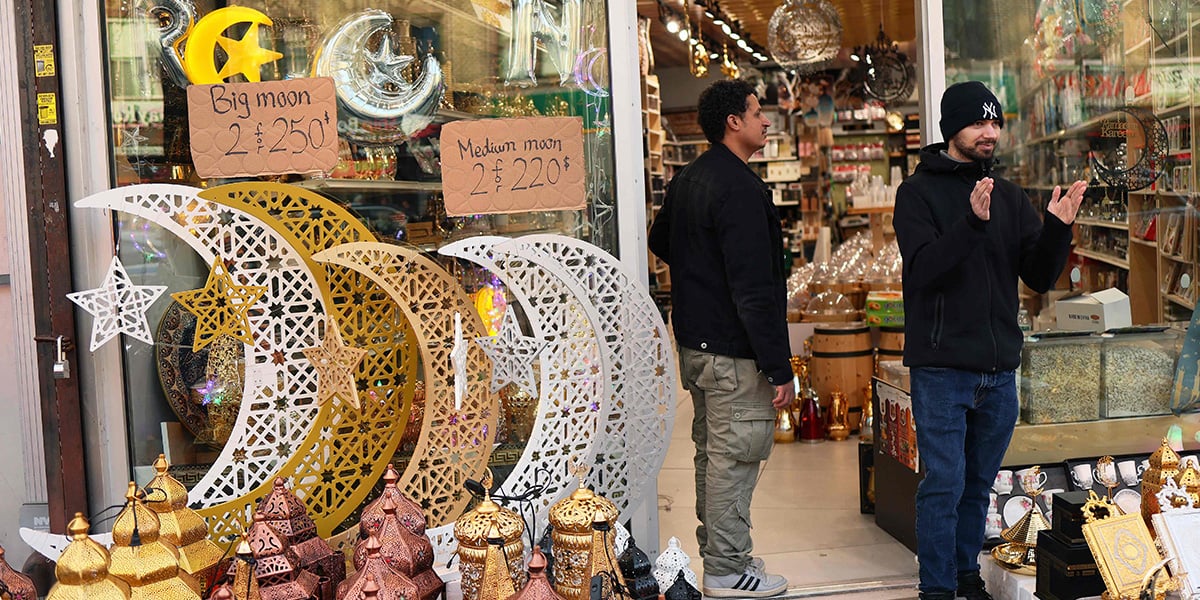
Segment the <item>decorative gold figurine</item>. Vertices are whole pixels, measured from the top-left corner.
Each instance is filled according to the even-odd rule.
[[[315,574],[322,582],[318,600],[332,600],[338,585],[346,576],[345,558],[332,549],[326,541],[318,536],[316,526],[307,513],[307,509],[303,502],[287,487],[283,478],[276,478],[271,492],[258,504],[258,510],[267,524],[283,535],[299,560],[299,567]],[[260,578],[260,583],[267,586]]]
[[[1190,498],[1193,507],[1200,507],[1200,471],[1197,471],[1193,466],[1189,465],[1177,476],[1176,480],[1178,487],[1185,491]]]
[[[318,587],[321,583],[321,578],[313,572],[303,568],[299,558],[285,535],[270,525],[263,513],[255,513],[253,523],[247,532],[247,540],[252,550],[254,558],[254,574],[259,586],[259,592],[263,600],[306,600],[313,597],[319,597]]]
[[[415,584],[401,573],[387,564],[380,552],[382,545],[377,536],[371,535],[365,542],[366,560],[362,567],[340,584],[337,589],[336,600],[355,600],[366,597],[365,590],[368,583],[373,583],[377,588],[376,593],[388,599],[414,599],[418,597],[418,592]]]
[[[860,442],[869,443],[873,441],[873,429],[874,423],[872,385],[868,385],[864,387],[864,401],[859,431],[859,438]]]
[[[396,484],[400,476],[392,464],[388,464],[382,478],[384,483],[380,496],[365,507],[360,515],[360,536],[365,540],[369,535],[378,533],[383,521],[385,514],[382,508],[382,502],[386,499],[391,499],[396,508],[396,514],[401,524],[411,532],[421,537],[425,537],[426,523],[424,512],[418,504],[409,498],[398,488]]]
[[[547,577],[546,570],[548,563],[540,547],[535,545],[529,562],[527,583],[521,591],[509,597],[508,600],[566,600],[556,592]]]
[[[477,595],[469,598],[464,592],[464,600],[502,600],[510,597],[515,594],[514,578],[505,555],[505,541],[500,532],[494,521],[488,533],[488,542],[482,574]]]
[[[0,581],[4,586],[6,592],[3,596],[5,600],[37,600],[38,596],[32,579],[22,573],[12,569],[5,559],[4,549],[0,546]]]
[[[168,473],[169,466],[164,455],[160,454],[153,465],[157,475],[145,486],[147,493],[145,505],[157,514],[159,522],[160,539],[178,550],[180,569],[194,578],[204,587],[211,581],[223,554],[222,549],[210,540],[207,524],[197,512],[188,507],[188,492],[185,486]]]
[[[110,550],[111,562],[108,570],[114,576],[124,581],[130,586],[131,598],[148,600],[163,599],[200,600],[201,586],[195,579],[179,568],[177,550],[160,540],[159,523],[156,513],[145,506],[139,497],[136,483],[129,482],[126,496],[127,504],[115,521],[113,527],[113,545]]]
[[[796,439],[795,427],[793,421],[791,407],[778,409],[775,421],[774,436],[775,443],[793,443]]]
[[[549,520],[551,524],[554,556],[553,573],[555,590],[567,600],[588,600],[592,570],[595,533],[594,523],[597,513],[601,513],[611,528],[620,516],[614,503],[584,487],[584,477],[588,471],[587,465],[577,464],[571,468],[579,481],[579,486],[571,495],[554,504],[549,511]]]
[[[444,593],[445,584],[433,569],[434,556],[432,546],[427,537],[414,534],[400,523],[396,510],[396,506],[390,497],[384,497],[382,507],[385,515],[382,526],[376,534],[381,544],[380,554],[387,564],[411,579],[418,589],[419,597],[410,600],[433,600]],[[356,545],[354,553],[354,562],[356,569],[362,568],[367,559],[366,539]]]
[[[47,600],[129,600],[131,592],[128,584],[109,573],[110,557],[106,549],[88,536],[89,523],[82,513],[77,513],[67,527],[72,540],[59,558],[55,570],[57,582],[51,589],[47,596]]]
[[[829,422],[827,426],[827,435],[830,440],[837,441],[843,441],[849,438],[850,430],[848,419],[848,401],[844,393],[839,390],[835,390],[831,395],[831,402],[829,410]]]
[[[459,545],[457,552],[460,562],[461,586],[464,600],[474,600],[479,597],[482,580],[485,574],[485,564],[491,548],[490,539],[497,537],[504,542],[504,555],[507,561],[506,571],[512,579],[511,585],[515,591],[523,583],[524,549],[523,536],[525,529],[523,520],[514,512],[500,506],[492,501],[488,492],[492,484],[492,473],[487,469],[482,482],[485,492],[484,499],[474,508],[457,519],[454,528],[454,535]],[[551,523],[555,522],[551,508]],[[497,536],[492,536],[492,529],[496,530]]]

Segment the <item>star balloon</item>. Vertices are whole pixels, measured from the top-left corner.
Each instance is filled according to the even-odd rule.
[[[199,289],[171,294],[173,298],[197,318],[192,351],[199,351],[221,335],[229,335],[248,344],[254,344],[247,311],[267,292],[266,286],[245,286],[237,285],[227,270],[220,256],[214,258],[213,264],[205,286]]]
[[[148,344],[154,344],[145,312],[166,290],[168,286],[135,286],[118,257],[114,256],[100,287],[84,291],[67,294],[67,298],[84,310],[93,315],[92,337],[89,349],[93,352],[119,333],[125,333]]]
[[[533,398],[538,396],[533,367],[533,362],[547,342],[539,338],[523,336],[514,311],[510,309],[505,311],[501,328],[497,335],[476,338],[476,342],[491,360],[493,365],[491,391],[496,392],[509,383],[514,383]]]
[[[312,364],[318,375],[318,402],[323,405],[336,396],[357,409],[361,409],[354,378],[355,371],[367,352],[363,349],[350,347],[344,343],[338,327],[333,317],[326,314],[325,333],[321,346],[304,349],[303,352]]]

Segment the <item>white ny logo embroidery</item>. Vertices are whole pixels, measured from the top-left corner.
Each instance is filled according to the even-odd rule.
[[[998,106],[994,103],[988,102],[982,106],[985,119],[994,119],[998,118]]]

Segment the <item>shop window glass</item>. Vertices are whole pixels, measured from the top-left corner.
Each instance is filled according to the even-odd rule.
[[[1080,213],[1067,277],[1059,284],[1088,292],[1115,287],[1129,294],[1134,324],[1187,321],[1194,308],[1198,293],[1192,281],[1197,271],[1197,179],[1194,167],[1198,139],[1192,133],[1200,104],[1200,9],[1186,3],[1163,0],[976,0],[944,3],[946,85],[965,80],[985,81],[1004,105],[1006,122],[997,151],[1002,174],[1022,186],[1036,206],[1045,206],[1055,185],[1083,178],[1091,184]],[[1053,318],[1035,323],[1036,329],[1054,325]]]
[[[411,82],[421,77],[423,58],[435,56],[445,75],[447,88],[430,115],[430,126],[406,140],[393,143],[357,143],[342,137],[337,168],[324,178],[262,177],[264,181],[284,181],[308,187],[346,207],[382,241],[415,247],[442,262],[495,324],[506,306],[521,310],[490,272],[470,263],[438,257],[435,249],[461,237],[483,234],[514,236],[534,232],[558,233],[583,239],[617,254],[616,217],[607,58],[606,0],[581,1],[580,46],[567,69],[580,81],[560,85],[559,72],[543,39],[532,42],[537,50],[532,73],[537,83],[513,81],[526,73],[510,64],[511,3],[506,0],[430,0],[324,1],[277,0],[241,3],[267,15],[273,24],[258,26],[261,46],[283,55],[260,69],[263,81],[310,77],[319,47],[346,16],[369,9],[382,10],[394,19],[390,32],[377,32],[354,43],[379,56],[385,35],[395,54],[414,58],[411,63],[391,61]],[[166,285],[169,291],[146,313],[157,344],[152,346],[124,337],[123,355],[131,469],[141,483],[152,474],[150,466],[161,451],[173,455],[175,473],[189,485],[199,480],[237,425],[245,369],[243,344],[223,342],[192,352],[197,320],[168,294],[204,287],[211,267],[187,243],[152,219],[114,211],[117,253],[136,285]],[[526,213],[502,216],[447,217],[442,203],[438,126],[454,120],[537,115],[582,117],[588,196],[585,210]],[[190,5],[189,0],[105,1],[112,183],[117,186],[159,182],[212,187],[232,180],[202,180],[195,174],[189,149],[186,93],[164,67],[159,27],[168,20],[148,17],[147,6]],[[521,453],[536,404],[509,385],[491,465],[499,481]],[[193,6],[198,19],[226,4],[197,0]],[[223,35],[240,40],[253,25],[235,22]],[[227,59],[219,44],[212,59],[218,66]],[[562,3],[550,0],[551,19],[555,19]],[[402,447],[394,458],[402,465],[409,459]]]

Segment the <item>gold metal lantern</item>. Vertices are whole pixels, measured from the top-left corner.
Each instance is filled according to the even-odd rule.
[[[72,540],[58,560],[55,571],[58,582],[51,588],[46,600],[129,600],[131,592],[128,584],[109,573],[110,555],[106,549],[87,535],[90,525],[82,513],[77,513],[67,527]]]
[[[554,504],[549,511],[555,559],[553,569],[555,590],[567,600],[589,600],[590,577],[595,574],[596,561],[604,557],[594,556],[595,548],[604,548],[595,544],[597,514],[609,529],[618,521],[619,514],[615,504],[585,487],[583,478],[587,471],[586,467],[574,467],[580,486],[569,496]],[[611,548],[612,536],[610,531],[606,537]]]
[[[490,546],[489,539],[498,539],[503,541],[503,553],[514,590],[521,588],[524,577],[524,547],[523,536],[525,529],[522,519],[514,512],[495,503],[487,492],[493,481],[489,470],[482,481],[485,492],[484,499],[474,508],[458,518],[454,527],[454,535],[459,545],[457,553],[460,561],[461,586],[464,600],[476,600],[479,596],[481,583],[484,577],[486,561]]]
[[[142,503],[135,482],[129,482],[126,496],[127,502],[125,507],[115,520],[113,528],[113,545],[110,550],[111,560],[108,572],[130,585],[131,599],[162,600],[200,600],[201,586],[193,577],[179,569],[177,549],[160,540],[158,515]]]
[[[146,506],[157,514],[159,522],[159,536],[162,541],[178,550],[179,569],[195,578],[203,588],[210,582],[223,555],[221,548],[211,541],[207,524],[197,512],[188,507],[188,492],[185,486],[168,473],[169,464],[161,453],[153,464],[156,474],[146,486]]]

